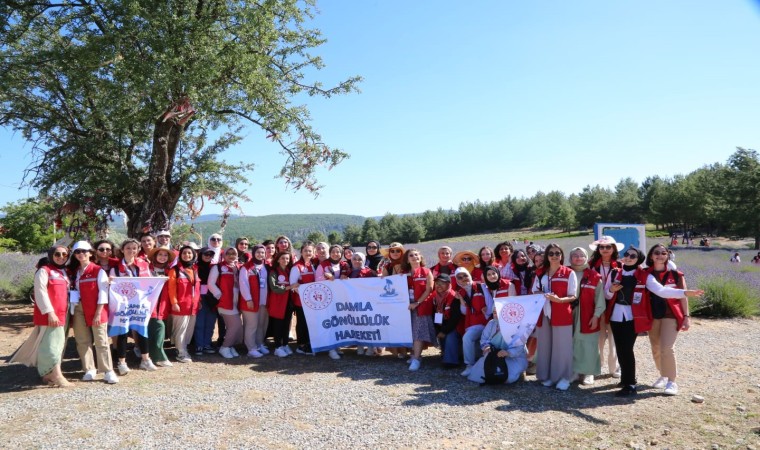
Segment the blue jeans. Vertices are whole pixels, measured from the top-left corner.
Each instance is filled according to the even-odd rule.
[[[201,301],[199,306],[200,306],[196,317],[196,321],[194,331],[194,340],[197,348],[211,348],[211,341],[215,328],[217,317],[217,313],[215,309],[211,309]]]
[[[480,346],[480,341],[482,333],[485,327],[484,325],[473,325],[466,330],[462,338],[464,361],[466,365],[471,366],[475,364],[475,363],[482,353]]]
[[[461,361],[461,338],[455,329],[446,335],[444,339],[439,339],[439,343],[441,347],[442,359],[442,363],[458,365]]]

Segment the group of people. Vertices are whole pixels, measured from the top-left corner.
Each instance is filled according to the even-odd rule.
[[[423,349],[432,346],[440,348],[443,367],[464,367],[462,375],[477,383],[488,379],[496,361],[502,360],[503,382],[512,383],[532,373],[543,385],[566,391],[574,381],[589,385],[601,374],[603,358],[611,375],[620,379],[619,396],[636,395],[637,383],[634,345],[637,337],[646,331],[660,378],[652,385],[670,395],[678,394],[675,343],[679,331],[690,329],[688,297],[702,295],[702,291],[687,289],[683,274],[675,269],[665,246],[656,243],[647,253],[604,236],[590,244],[591,256],[584,247],[572,248],[567,259],[561,246],[532,244],[517,250],[510,241],[472,251],[453,252],[449,246],[439,247],[435,264],[427,264],[420,250],[395,242],[384,248],[378,241],[367,242],[363,253],[346,246],[304,241],[297,251],[286,236],[253,245],[245,238],[238,238],[233,246],[224,247],[220,234],[211,235],[203,249],[190,242],[172,248],[170,232],[162,231],[139,239],[127,239],[117,247],[108,240],[76,242],[72,247],[54,246],[40,262],[34,280],[34,331],[10,361],[36,366],[44,382],[56,386],[69,386],[60,368],[68,326],[71,322],[86,382],[93,380],[102,372],[105,383],[116,383],[131,370],[127,362],[127,341],[131,335],[142,371],[173,366],[164,349],[167,332],[176,349],[176,363],[191,363],[194,356],[217,353],[224,358],[237,358],[242,347],[250,358],[260,358],[270,354],[284,359],[295,353],[313,355],[307,324],[298,291],[300,285],[325,280],[406,275],[410,293],[411,349],[358,346],[357,355],[377,356],[387,352],[408,362],[410,372],[421,369]],[[131,332],[108,338],[109,285],[120,277],[164,276],[168,278],[149,319],[147,337]],[[527,342],[506,341],[499,330],[495,301],[507,297],[518,303],[528,294],[540,294],[546,300],[534,331]],[[295,317],[295,347],[291,348],[291,320]],[[328,352],[330,359],[340,359],[342,353],[337,348]]]

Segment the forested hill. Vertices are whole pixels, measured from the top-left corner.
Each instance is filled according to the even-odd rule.
[[[341,233],[348,224],[361,227],[366,217],[352,215],[334,214],[281,214],[253,217],[231,217],[228,221],[224,233],[225,239],[234,239],[241,236],[248,237],[257,243],[269,238],[273,239],[277,236],[283,234],[288,236],[294,243],[305,239],[308,234],[318,231],[326,235],[334,231]],[[220,231],[221,218],[214,220],[195,221],[195,229],[203,234],[204,240],[212,233]]]

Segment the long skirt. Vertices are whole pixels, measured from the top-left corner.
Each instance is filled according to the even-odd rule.
[[[61,326],[56,327],[42,326],[35,326],[30,336],[15,353],[8,363],[20,363],[30,367],[36,367],[40,376],[48,375],[55,367],[61,363],[66,339],[65,334],[65,327]]]

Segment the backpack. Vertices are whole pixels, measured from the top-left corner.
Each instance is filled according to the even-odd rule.
[[[508,378],[508,370],[506,362],[506,358],[498,357],[498,349],[491,347],[491,351],[486,356],[484,362],[484,372],[483,376],[484,384],[490,385],[497,384],[503,384],[507,382]]]

